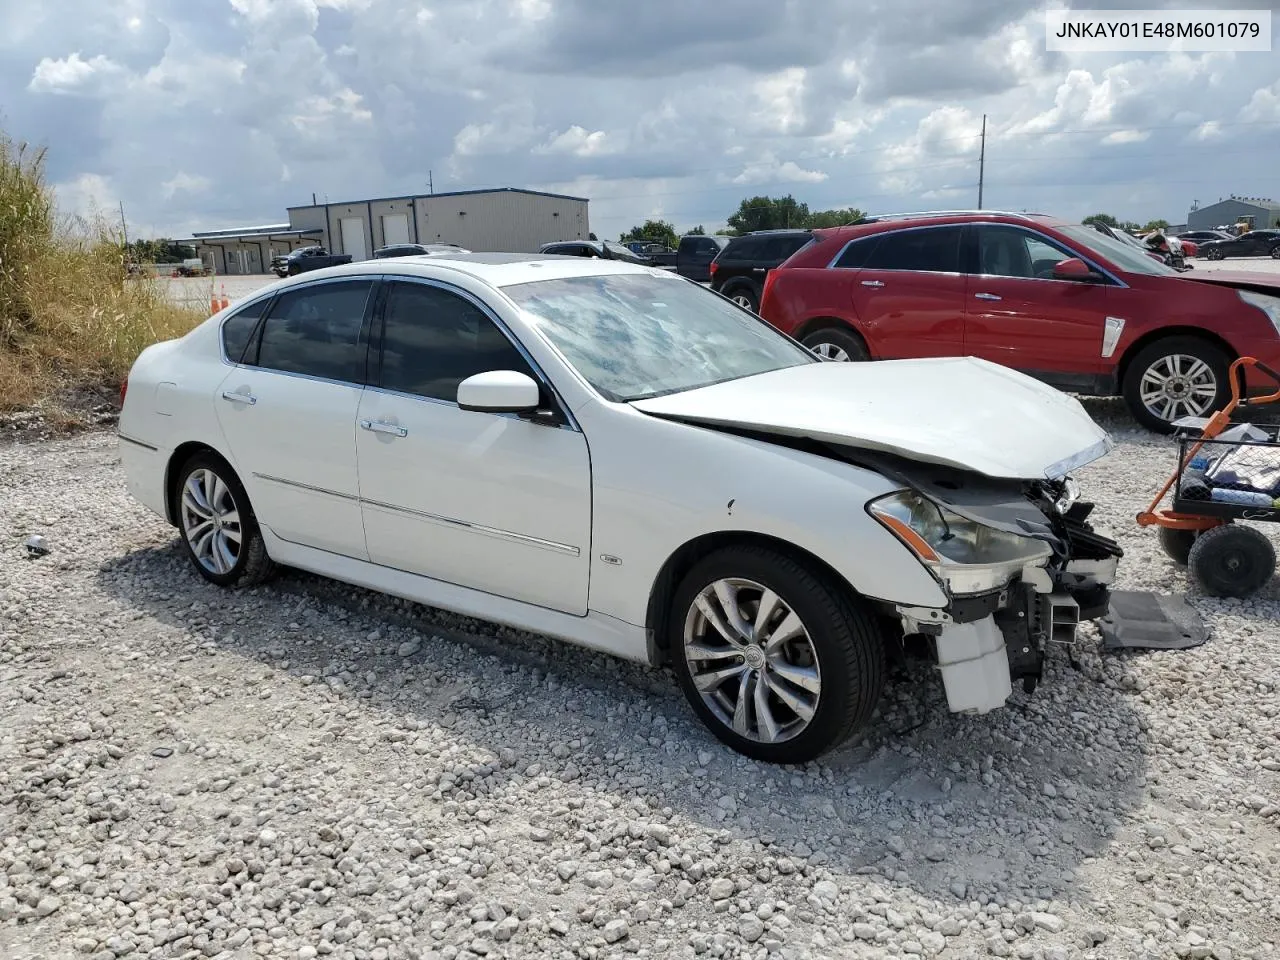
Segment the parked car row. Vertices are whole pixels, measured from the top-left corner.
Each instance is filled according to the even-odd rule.
[[[589,240],[561,241],[543,244],[538,251],[543,254],[612,260],[674,269],[677,274],[692,280],[705,283],[711,281],[711,264],[730,242],[728,238],[719,236],[688,235],[681,238],[673,255],[665,248],[655,256],[644,249],[662,245],[638,243],[627,245],[610,241]]]

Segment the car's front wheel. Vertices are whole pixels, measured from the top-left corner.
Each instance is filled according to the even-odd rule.
[[[803,345],[825,360],[840,362],[864,361],[870,359],[866,345],[857,334],[837,327],[829,327],[807,335],[802,341]]]
[[[1224,253],[1222,250],[1214,248],[1210,248],[1205,255],[1208,260],[1217,261],[1224,259]]]
[[[191,457],[181,469],[175,494],[177,515],[187,553],[198,573],[209,581],[221,586],[251,586],[265,580],[275,568],[267,554],[264,542],[246,492],[232,469],[220,457],[203,451]]]
[[[1275,259],[1280,260],[1280,244],[1279,244],[1271,248],[1270,253],[1271,258]]]
[[[1219,347],[1200,339],[1188,337],[1170,337],[1144,346],[1128,365],[1122,388],[1124,399],[1138,422],[1149,429],[1163,433],[1172,433],[1174,421],[1187,416],[1206,417],[1226,403],[1230,395],[1228,376],[1229,358]]]
[[[804,763],[841,744],[869,719],[879,699],[884,681],[884,645],[875,621],[843,584],[787,555],[764,547],[745,546],[720,549],[698,562],[678,586],[669,623],[671,657],[679,682],[693,709],[717,737],[742,754],[767,762]]]

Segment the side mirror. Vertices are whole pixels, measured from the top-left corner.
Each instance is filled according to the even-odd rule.
[[[537,383],[526,374],[508,370],[482,372],[467,378],[457,385],[457,403],[460,409],[472,411],[528,413],[536,411],[540,403],[540,391]]]
[[[1083,282],[1095,282],[1099,277],[1084,261],[1078,258],[1069,258],[1056,263],[1053,268],[1052,273],[1054,279]]]

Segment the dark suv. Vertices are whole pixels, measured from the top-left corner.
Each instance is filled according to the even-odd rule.
[[[782,263],[812,240],[812,233],[808,230],[773,230],[755,232],[734,238],[718,255],[710,268],[711,288],[752,312],[759,312],[765,278],[770,270]]]

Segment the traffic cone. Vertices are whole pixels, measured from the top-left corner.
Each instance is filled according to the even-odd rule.
[[[227,309],[229,306],[229,300],[225,291],[225,284],[223,284],[221,288],[220,305],[220,309]]]
[[[219,297],[216,292],[211,291],[210,302],[211,315],[216,314],[221,308]]]

